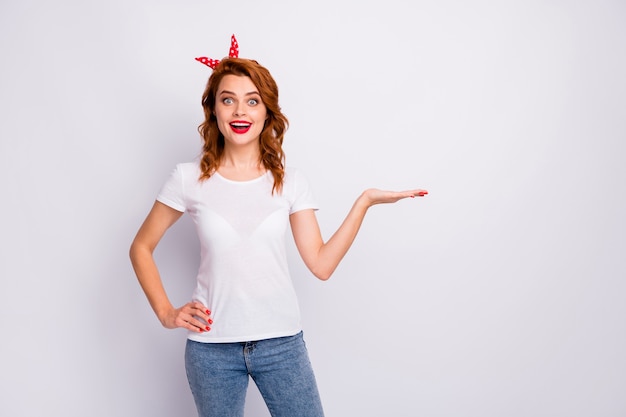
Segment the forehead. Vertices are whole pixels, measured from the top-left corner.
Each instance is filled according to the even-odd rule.
[[[223,77],[219,85],[217,91],[219,95],[222,91],[229,91],[238,94],[244,95],[253,92],[258,92],[258,90],[250,78],[246,76],[239,76],[230,74]]]

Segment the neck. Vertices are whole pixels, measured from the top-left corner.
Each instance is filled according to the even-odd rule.
[[[258,144],[254,144],[254,146],[238,147],[226,146],[223,153],[220,164],[220,167],[225,167],[239,169],[257,169],[262,166],[261,161],[260,152]]]
[[[246,148],[226,148],[222,156],[218,170],[224,177],[235,180],[248,180],[256,178],[263,174],[265,170],[260,158],[260,152],[258,146]]]

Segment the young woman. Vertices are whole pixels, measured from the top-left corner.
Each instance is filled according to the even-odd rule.
[[[178,164],[165,184],[131,245],[130,255],[136,275],[157,317],[165,328],[184,328],[189,330],[185,358],[188,379],[200,417],[242,416],[249,377],[256,383],[273,417],[320,417],[323,412],[314,376],[303,339],[298,303],[288,270],[285,246],[285,232],[290,225],[299,254],[310,271],[321,280],[329,279],[355,238],[368,209],[375,204],[392,203],[404,198],[427,195],[427,191],[419,189],[397,192],[368,189],[358,197],[341,226],[327,241],[323,241],[315,214],[316,206],[306,179],[297,169],[285,167],[282,146],[287,121],[279,106],[277,85],[268,70],[252,60],[228,57],[215,65],[202,98],[205,120],[198,129],[205,143],[199,161]],[[191,302],[177,308],[168,300],[152,253],[167,229],[187,211],[196,224],[201,246],[201,261]]]

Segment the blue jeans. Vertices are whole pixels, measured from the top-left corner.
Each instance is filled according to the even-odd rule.
[[[323,417],[323,411],[313,371],[309,359],[302,332],[297,335],[249,342],[227,343],[203,343],[187,340],[185,355],[185,364],[189,383],[198,411],[199,417],[243,417],[245,397],[250,376],[255,382],[270,412],[272,417]]]

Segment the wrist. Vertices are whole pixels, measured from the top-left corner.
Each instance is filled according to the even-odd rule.
[[[355,208],[358,209],[365,211],[374,204],[372,200],[369,197],[367,193],[367,189],[360,194],[360,195],[355,202]]]
[[[171,317],[171,313],[174,309],[173,306],[169,305],[171,306],[164,306],[155,310],[155,313],[157,317],[160,322],[164,327],[168,327],[169,318]]]

